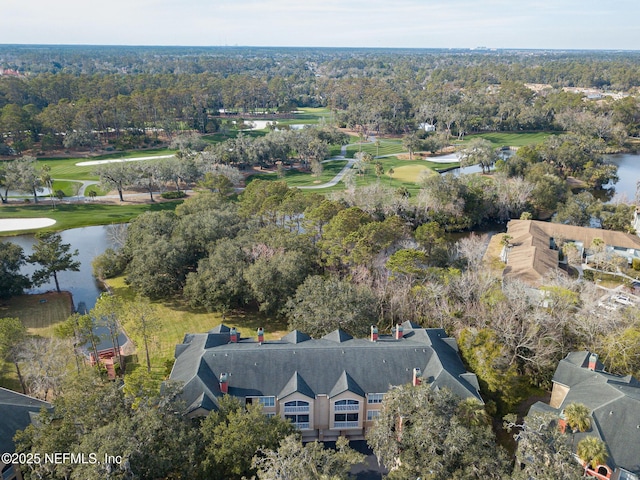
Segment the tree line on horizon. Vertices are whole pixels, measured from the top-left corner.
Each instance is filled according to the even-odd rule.
[[[7,54],[8,62],[28,76],[0,76],[0,153],[20,153],[36,146],[40,152],[63,148],[93,148],[98,145],[124,149],[158,144],[187,129],[210,134],[227,128],[219,111],[249,116],[272,112],[291,112],[300,107],[327,107],[334,113],[335,124],[364,132],[407,134],[417,131],[421,124],[435,125],[438,131],[460,136],[481,131],[540,131],[563,130],[576,125],[615,145],[624,144],[627,136],[637,136],[640,119],[640,108],[634,96],[585,101],[585,94],[563,91],[563,87],[590,87],[633,94],[638,85],[640,62],[637,55],[559,54],[554,55],[411,53],[394,55],[384,52],[301,51],[294,53],[271,50],[238,50],[232,55],[227,51],[190,56],[170,53],[163,59],[176,65],[168,71],[157,71],[149,66],[155,62],[142,52],[116,60],[104,51],[75,49],[61,50],[59,60],[44,60],[27,49]],[[78,54],[87,65],[109,59],[114,69],[73,69]],[[533,91],[525,83],[549,84],[549,88]],[[61,65],[42,69],[42,62]]]

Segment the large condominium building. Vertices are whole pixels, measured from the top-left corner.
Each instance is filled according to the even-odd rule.
[[[379,413],[385,393],[394,386],[410,383],[429,382],[436,388],[447,388],[463,398],[473,397],[482,402],[476,375],[467,372],[459,356],[456,341],[447,337],[443,329],[425,329],[409,322],[396,326],[392,335],[379,335],[376,327],[372,327],[369,339],[355,339],[340,329],[316,339],[295,330],[278,340],[265,341],[263,329],[259,329],[255,338],[241,338],[236,329],[221,325],[204,334],[187,334],[182,344],[176,346],[175,363],[169,379],[183,384],[183,395],[190,416],[205,415],[217,408],[218,401],[223,394],[233,395],[248,403],[260,403],[266,415],[279,415],[290,420],[302,433],[304,439],[334,440],[340,435],[360,440]]]

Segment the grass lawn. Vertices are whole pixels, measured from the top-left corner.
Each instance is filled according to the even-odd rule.
[[[29,334],[47,337],[53,336],[53,326],[67,319],[72,313],[73,306],[70,294],[66,292],[60,293],[51,293],[16,296],[4,301],[0,305],[0,318],[12,317],[16,317],[20,319],[27,328]]]
[[[359,140],[358,137],[353,137],[349,140],[352,144],[347,147],[347,158],[354,158],[355,154],[361,151],[366,152],[375,157],[378,156],[390,155],[405,152],[406,150],[402,145],[402,141],[399,139],[381,139],[379,147],[373,142],[362,143],[362,145],[358,144]]]
[[[277,119],[278,124],[286,125],[297,124],[317,124],[322,118],[329,119],[332,115],[330,109],[321,107],[319,108],[304,107],[297,110],[303,113],[296,113],[293,119]]]
[[[379,179],[375,174],[375,169],[374,165],[369,165],[366,174],[361,176],[356,176],[356,186],[363,186],[380,181],[383,185],[395,188],[406,187],[414,199],[419,191],[418,183],[425,174],[436,174],[437,170],[458,166],[458,163],[436,163],[425,160],[403,160],[393,156],[375,160],[381,162],[385,172]],[[311,173],[293,170],[287,171],[284,179],[290,187],[310,186],[320,183],[325,183],[332,179],[345,165],[345,161],[338,160],[324,164],[323,174],[318,178],[312,177]],[[328,188],[308,191],[323,194],[345,190],[345,183],[341,182],[335,186]],[[265,180],[278,180],[274,173],[254,175],[247,179],[248,183],[257,178]],[[389,177],[388,172],[391,167],[395,173]]]
[[[73,305],[71,297],[67,292],[61,293],[51,293],[32,295],[24,295],[13,297],[0,303],[0,318],[16,317],[20,319],[27,328],[30,335],[49,337],[53,336],[54,326],[67,319],[72,312]],[[22,391],[13,364],[0,361],[0,386],[17,391]]]
[[[314,178],[310,172],[303,172],[293,169],[285,171],[284,179],[290,187],[311,186],[328,182],[336,176],[344,167],[348,161],[340,160],[324,163],[324,168],[322,174]],[[253,175],[247,179],[247,184],[256,179],[269,180],[279,180],[276,173],[269,173],[267,174],[263,174]]]
[[[74,189],[74,185],[78,185],[78,186],[82,185],[82,182],[69,181],[63,180],[57,180],[53,182],[53,188],[54,192],[61,190],[64,192],[65,196],[69,197],[75,195]]]
[[[369,165],[366,173],[362,176],[356,176],[356,185],[359,187],[371,184],[380,181],[383,185],[393,189],[406,188],[413,199],[417,198],[417,196],[420,190],[419,183],[425,176],[437,174],[437,170],[444,167],[457,166],[457,164],[445,164],[435,163],[423,160],[403,160],[393,156],[374,160],[381,162],[385,173],[379,178],[375,175],[375,165]],[[390,177],[388,171],[392,168],[394,172]],[[345,188],[343,183],[341,188]]]
[[[436,173],[425,165],[417,165],[406,165],[394,167],[394,173],[390,178],[388,173],[385,175],[389,178],[395,180],[405,183],[416,183],[416,179],[420,179],[424,175],[435,175]]]
[[[224,316],[220,313],[210,313],[203,310],[196,310],[189,307],[179,300],[171,302],[163,301],[153,302],[157,309],[160,328],[156,336],[157,342],[150,351],[152,367],[155,373],[159,375],[164,374],[165,361],[173,359],[175,346],[183,341],[185,333],[205,333],[221,323],[235,327],[239,330],[242,337],[256,337],[256,331],[258,327],[264,327],[266,339],[278,339],[288,333],[286,321],[270,319],[259,313],[231,313]],[[108,284],[114,294],[122,298],[133,300],[135,297],[132,291],[124,282],[124,276],[108,280]],[[141,366],[144,362],[144,348],[138,347],[138,361]],[[136,344],[142,345],[140,341]]]
[[[550,136],[560,134],[560,133],[545,132],[523,133],[501,132],[491,132],[489,133],[484,133],[468,135],[464,137],[462,144],[470,141],[475,138],[483,138],[491,142],[494,147],[511,146],[517,147],[529,145],[536,145],[542,143]],[[460,142],[454,142],[454,144],[460,144]]]
[[[121,204],[82,203],[78,204],[61,204],[52,209],[50,205],[30,205],[26,206],[4,205],[0,206],[0,218],[34,218],[43,217],[55,219],[57,224],[41,230],[50,231],[58,231],[71,228],[127,222],[144,212],[149,211],[172,210],[183,201],[160,202],[149,204],[135,204],[125,202]],[[13,235],[21,232],[0,232],[0,237]]]
[[[50,173],[53,178],[72,180],[98,180],[98,177],[92,174],[96,166],[76,166],[77,163],[88,161],[127,158],[135,158],[151,156],[169,155],[175,153],[175,150],[163,149],[150,149],[146,150],[138,150],[108,154],[87,158],[43,158],[37,159],[40,165],[48,165],[52,168]]]

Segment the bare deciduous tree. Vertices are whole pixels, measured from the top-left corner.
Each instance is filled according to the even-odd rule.
[[[63,380],[70,370],[69,362],[73,355],[72,341],[55,338],[47,339],[39,337],[30,337],[21,344],[18,354],[28,392],[34,397],[44,400],[54,398],[59,394],[61,385]]]

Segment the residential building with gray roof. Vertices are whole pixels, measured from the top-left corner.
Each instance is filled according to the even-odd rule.
[[[426,329],[407,322],[394,328],[394,335],[379,335],[374,326],[369,339],[356,339],[340,329],[316,339],[298,331],[293,331],[278,340],[265,341],[261,330],[258,338],[241,338],[235,329],[221,325],[204,334],[187,334],[182,344],[176,346],[175,361],[169,380],[183,385],[182,396],[190,416],[205,415],[216,409],[220,397],[227,393],[250,403],[261,403],[266,415],[279,415],[292,421],[307,439],[334,440],[340,435],[360,440],[379,413],[384,395],[392,386],[425,381],[437,388],[446,388],[463,398],[473,397],[482,402],[476,376],[466,370],[459,356],[456,342],[441,329]]]
[[[15,446],[13,439],[15,435],[19,430],[23,430],[31,423],[34,416],[38,414],[42,408],[50,409],[52,405],[47,402],[0,387],[0,430],[0,454],[5,453],[14,453]],[[22,477],[19,470],[16,465],[6,464],[0,461],[0,479],[5,480],[21,479]]]
[[[552,412],[562,420],[562,413],[568,404],[583,403],[590,411],[591,428],[585,432],[576,432],[573,438],[574,448],[583,437],[593,436],[603,441],[607,445],[608,457],[606,465],[598,465],[590,474],[602,479],[623,480],[638,480],[640,476],[640,382],[632,376],[620,376],[606,372],[603,365],[595,354],[585,351],[570,353],[559,362],[553,378],[553,389],[549,405],[539,402],[531,407],[531,412]]]

